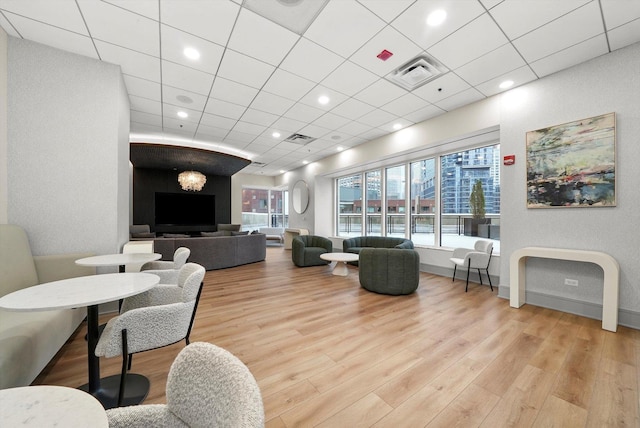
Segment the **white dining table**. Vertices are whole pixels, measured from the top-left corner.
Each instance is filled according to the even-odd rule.
[[[158,260],[163,256],[158,253],[116,253],[114,254],[109,254],[93,256],[82,258],[75,261],[76,264],[81,266],[104,267],[118,266],[120,271],[123,272],[126,265],[133,264],[140,264],[152,261]]]
[[[72,278],[42,284],[15,291],[0,298],[0,309],[11,311],[43,311],[87,307],[88,383],[79,387],[96,397],[107,409],[117,406],[118,392],[120,376],[116,375],[101,379],[100,374],[99,359],[94,353],[99,338],[98,317],[98,305],[141,293],[152,288],[158,284],[159,276],[148,273],[112,273]],[[128,405],[138,404],[145,399],[149,388],[148,379],[141,375],[129,374],[123,404]]]
[[[80,390],[63,386],[39,385],[4,389],[0,391],[0,427],[22,427],[45,428],[50,427],[83,428],[89,427],[96,428],[108,428],[108,419],[104,407],[95,397]]]

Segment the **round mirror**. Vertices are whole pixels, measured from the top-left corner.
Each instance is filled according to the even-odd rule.
[[[296,213],[301,214],[305,212],[308,206],[309,200],[309,196],[308,187],[305,181],[301,180],[296,182],[293,188],[292,195],[292,202],[293,208]]]

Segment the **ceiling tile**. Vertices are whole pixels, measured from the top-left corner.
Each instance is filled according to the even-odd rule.
[[[232,141],[235,143],[241,142],[244,143],[249,143],[254,140],[257,134],[249,133],[240,131],[236,131],[234,127],[234,130],[230,131],[224,140],[225,142]]]
[[[91,29],[91,37],[104,41],[154,56],[159,57],[160,53],[159,44],[159,23],[150,19],[109,4],[92,0],[76,0],[80,6],[84,20]]]
[[[213,127],[226,130],[231,130],[235,125],[237,121],[233,119],[227,118],[220,116],[207,113],[204,113],[201,120],[201,124],[209,127]]]
[[[19,34],[11,24],[5,17],[1,12],[0,14],[0,27],[2,27],[8,35],[13,36],[11,37],[21,38],[20,34]]]
[[[314,21],[304,34],[305,37],[346,58],[351,55],[387,24],[370,11],[354,0],[342,0],[338,2],[329,2]]]
[[[171,118],[165,116],[163,119],[163,128],[170,131],[189,138],[193,138],[195,134],[197,127],[197,123]]]
[[[376,75],[355,64],[350,61],[346,61],[322,81],[323,85],[329,88],[350,96],[354,95],[380,78]]]
[[[421,98],[413,94],[408,93],[382,106],[381,109],[397,116],[403,116],[412,112],[420,109],[428,105],[428,102]]]
[[[308,92],[304,97],[300,99],[300,102],[315,108],[327,111],[335,107],[349,98],[343,94],[327,88],[321,85],[318,85]],[[320,104],[318,100],[321,96],[325,96],[329,98],[329,102],[326,104]]]
[[[130,95],[129,98],[131,110],[158,115],[162,115],[162,106],[160,102],[156,101],[146,98],[139,97],[134,95]]]
[[[275,130],[282,131],[283,137],[284,138],[288,137],[288,135],[283,135],[287,132],[293,133],[298,131],[307,124],[305,122],[285,117],[282,117],[272,124],[271,128]]]
[[[177,106],[181,106],[193,110],[203,110],[207,101],[207,97],[203,95],[176,88],[166,85],[162,86],[162,92],[163,102]]]
[[[212,137],[216,139],[221,140],[228,134],[229,130],[227,129],[219,128],[205,125],[199,124],[196,136],[202,138]]]
[[[475,87],[487,97],[506,91],[502,89],[498,86],[505,80],[510,80],[514,82],[513,88],[537,79],[538,78],[528,65],[496,77],[481,84]]]
[[[538,76],[542,77],[572,66],[608,52],[607,41],[604,34],[592,38],[583,42],[552,54],[530,64],[531,67]]]
[[[281,64],[280,67],[285,70],[304,78],[318,82],[322,80],[339,66],[344,61],[340,56],[305,38],[301,38]]]
[[[446,111],[450,111],[467,104],[470,104],[481,99],[485,98],[485,96],[477,90],[473,88],[468,89],[443,100],[436,103],[436,105]]]
[[[264,132],[266,127],[261,125],[258,125],[253,123],[238,121],[232,130],[232,132],[228,137],[233,138],[234,133],[238,132],[246,134],[253,136],[250,141],[252,141],[258,136]]]
[[[538,60],[544,57],[595,36],[604,32],[603,24],[598,3],[592,2],[564,16],[521,37],[513,42],[518,51],[522,54],[526,61],[531,62]]]
[[[93,58],[98,59],[98,55],[90,37],[73,32],[16,15],[8,12],[3,12],[10,20],[14,28],[19,32],[16,36],[56,48]]]
[[[161,25],[161,43],[162,59],[206,72],[210,72],[217,69],[220,63],[224,50],[222,46],[165,25]],[[197,49],[200,54],[200,58],[196,60],[191,60],[186,57],[183,52],[186,47]]]
[[[291,31],[251,11],[243,8],[240,13],[228,45],[229,48],[273,65],[278,65],[294,45],[299,38],[299,36]]]
[[[44,23],[74,32],[85,36],[89,36],[80,11],[74,1],[28,0],[0,0],[0,10],[11,12]]]
[[[271,113],[278,115],[284,114],[295,102],[295,101],[263,91],[260,91],[251,104],[251,107],[258,110]]]
[[[242,121],[266,127],[270,126],[280,117],[270,113],[249,108],[246,111],[242,117]]]
[[[243,105],[234,104],[226,101],[220,100],[213,98],[209,98],[204,111],[211,114],[237,120],[241,118],[247,108]]]
[[[314,82],[304,78],[295,75],[281,69],[277,69],[272,75],[263,87],[264,90],[273,94],[280,96],[296,101],[302,97],[315,86]]]
[[[397,118],[384,124],[377,127],[389,133],[398,131],[399,129],[403,129],[414,124],[414,123],[404,118]],[[400,128],[397,127],[400,126]]]
[[[226,46],[230,33],[240,9],[239,5],[227,0],[208,1],[194,0],[160,0],[160,13],[162,22],[176,28],[221,45]]]
[[[146,124],[130,121],[130,133],[133,134],[139,133],[142,134],[161,134],[163,129],[161,126],[157,126]]]
[[[609,30],[613,29],[621,25],[631,22],[640,18],[640,1],[601,0],[599,0],[601,5],[606,27]]]
[[[470,23],[466,25],[440,42],[430,48],[428,52],[447,67],[451,69],[455,69],[509,42],[504,35],[491,18],[486,13]],[[460,49],[459,46],[464,46],[464,49]]]
[[[376,107],[379,107],[390,102],[395,99],[405,95],[407,91],[385,80],[379,80],[354,96],[356,99]]]
[[[222,100],[241,105],[249,105],[259,91],[254,88],[238,83],[220,77],[216,77],[211,92],[211,97]]]
[[[157,0],[149,1],[114,0],[101,0],[103,1],[128,10],[154,20],[157,21],[159,20],[159,3]]]
[[[414,123],[421,122],[444,113],[445,111],[434,105],[429,105],[411,113],[404,115],[404,118]]]
[[[331,130],[326,128],[314,125],[307,125],[299,131],[301,134],[315,138],[320,138],[328,134]]]
[[[497,23],[510,39],[515,39],[564,15],[582,6],[592,0],[563,0],[559,2],[555,0],[505,0],[490,11],[490,12]]]
[[[195,123],[199,123],[202,115],[202,110],[193,110],[165,103],[162,105],[163,109],[163,116],[170,119],[180,123],[186,122]],[[178,112],[182,112],[187,113],[188,116],[186,118],[182,118],[178,116]]]
[[[324,114],[324,111],[301,103],[296,103],[293,107],[288,110],[284,115],[286,117],[308,123],[314,121]]]
[[[164,84],[203,95],[207,95],[211,88],[213,81],[213,75],[197,70],[167,61],[162,61],[162,78]]]
[[[387,134],[387,132],[381,129],[377,128],[373,128],[359,135],[362,137],[368,140],[372,140],[373,139],[378,138],[386,134]]]
[[[608,32],[610,46],[612,50],[618,49],[640,41],[640,19],[637,19],[626,24],[620,26]]]
[[[341,116],[328,112],[313,122],[313,124],[324,127],[330,129],[336,129],[349,123],[351,120]]]
[[[227,50],[218,70],[218,75],[221,77],[256,88],[261,88],[269,78],[275,69],[273,66],[240,53],[231,50]]]
[[[331,112],[338,115],[349,119],[354,120],[375,109],[375,107],[353,98],[350,98],[338,106],[331,110]]]
[[[131,111],[130,118],[131,121],[134,122],[161,127],[162,125],[162,117],[159,115],[155,115],[143,112]]]
[[[480,0],[483,5],[488,9],[492,9],[493,8],[504,1],[506,0]]]
[[[455,70],[455,73],[471,85],[476,85],[523,66],[526,63],[511,44],[507,44]]]
[[[244,7],[298,34],[303,34],[315,18],[325,6],[328,0],[245,0],[241,2]]]
[[[476,1],[435,0],[421,1],[417,1],[393,22],[392,26],[409,38],[424,49],[429,48],[485,12],[482,6]],[[427,16],[432,12],[439,9],[444,9],[447,13],[446,19],[439,27],[427,27],[426,22]]]
[[[126,87],[129,94],[154,100],[161,101],[161,86],[159,83],[150,81],[133,76],[123,74],[123,78],[125,82]]]
[[[432,103],[436,102],[449,97],[470,88],[470,85],[454,73],[450,72],[412,91],[412,93]]]
[[[123,73],[155,82],[160,82],[160,60],[155,57],[137,52],[104,42],[96,40],[95,44],[101,59],[114,64],[119,64]]]
[[[356,136],[361,134],[371,129],[372,127],[359,122],[353,121],[339,128],[338,131],[342,132],[346,134]]]
[[[416,0],[359,0],[357,1],[370,10],[387,23],[391,22],[412,4]]]
[[[380,109],[376,109],[358,119],[357,122],[366,124],[372,127],[377,127],[384,123],[392,121],[397,119],[397,116],[385,111]]]
[[[367,70],[380,76],[384,76],[411,60],[423,51],[420,47],[392,27],[388,26],[375,36],[354,54],[349,60]],[[384,61],[377,57],[383,50],[387,50],[393,54],[390,58]]]

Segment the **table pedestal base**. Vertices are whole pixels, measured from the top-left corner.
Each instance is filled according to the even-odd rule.
[[[125,388],[125,395],[122,402],[122,406],[138,405],[144,401],[148,394],[150,386],[150,382],[144,375],[127,373],[126,377]],[[107,409],[117,407],[119,386],[120,386],[120,375],[115,375],[100,379],[100,388],[91,394]],[[79,389],[88,392],[90,387],[87,383],[77,388]]]
[[[349,272],[348,270],[347,263],[343,262],[334,261],[330,263],[333,265],[332,273],[333,275],[342,276],[347,276]]]

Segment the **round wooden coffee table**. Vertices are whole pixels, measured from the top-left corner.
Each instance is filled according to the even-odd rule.
[[[358,261],[359,259],[359,255],[354,253],[348,253],[340,252],[342,253],[335,252],[337,253],[325,253],[320,255],[321,259],[332,262],[333,266],[333,270],[332,271],[333,275],[344,276],[348,276],[348,269],[346,264],[349,262]]]

